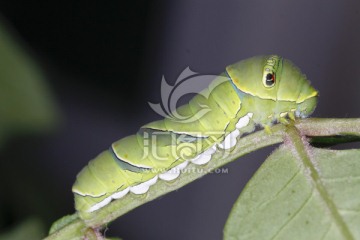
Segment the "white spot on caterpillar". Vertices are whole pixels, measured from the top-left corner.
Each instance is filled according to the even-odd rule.
[[[159,178],[165,181],[171,181],[177,178],[180,174],[182,169],[183,169],[188,165],[188,161],[186,161],[182,163],[173,168],[168,171],[164,173],[159,174]]]
[[[188,164],[188,161],[186,161],[182,163],[175,167],[176,168],[180,170],[184,169]]]
[[[195,158],[191,160],[191,162],[197,165],[202,165],[208,163],[211,159],[211,155],[206,155],[202,153],[202,154],[199,155]]]
[[[191,162],[197,165],[203,165],[207,163],[211,160],[211,156],[216,150],[216,144],[214,144],[208,149],[191,160]]]
[[[92,206],[88,211],[88,212],[92,212],[97,210],[105,206],[111,202],[112,198],[111,196],[106,198],[105,199],[98,203]]]
[[[130,188],[129,187],[123,190],[113,194],[112,196],[111,194],[112,199],[119,199],[123,197],[124,196],[129,192]]]
[[[240,135],[240,131],[237,129],[235,129],[235,130],[227,135],[222,143],[219,144],[219,147],[223,149],[229,149],[235,146],[237,141],[236,138]]]
[[[154,185],[157,181],[158,180],[158,176],[156,176],[146,182],[149,186],[150,186]]]
[[[166,181],[171,181],[177,178],[180,174],[181,173],[177,171],[173,171],[173,169],[170,169],[170,170],[164,173],[160,174],[159,173],[159,178]]]
[[[142,194],[146,193],[151,185],[155,184],[158,178],[158,176],[155,176],[155,177],[145,182],[139,184],[135,186],[130,187],[130,191],[135,194]]]
[[[210,148],[203,152],[203,154],[208,155],[213,155],[211,154],[215,153],[216,149],[216,144],[214,144],[214,145],[210,147]]]
[[[253,112],[252,114],[251,112],[246,115],[240,118],[236,125],[236,129],[232,132],[226,136],[223,142],[219,144],[219,147],[223,149],[229,149],[235,146],[237,141],[237,139],[236,139],[240,134],[239,128],[240,129],[248,125],[250,121],[250,120],[253,116]]]
[[[146,184],[142,183],[135,186],[131,187],[130,186],[130,191],[135,194],[142,194],[146,193],[149,189],[149,186]]]
[[[239,119],[238,123],[236,124],[236,128],[239,129],[240,129],[248,125],[250,120],[250,118],[254,117],[253,116],[253,113],[248,113],[248,114]]]

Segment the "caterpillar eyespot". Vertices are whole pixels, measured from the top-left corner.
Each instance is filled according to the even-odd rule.
[[[265,83],[267,87],[271,87],[274,86],[275,82],[275,74],[271,73],[268,73],[266,76],[266,78]]]
[[[312,87],[307,79],[293,63],[288,60],[276,55],[251,57],[226,67],[225,72],[214,78],[209,85],[196,95],[186,104],[180,107],[168,117],[142,126],[136,134],[124,138],[112,144],[109,150],[104,151],[81,170],[72,188],[75,198],[75,207],[82,219],[87,214],[97,211],[114,200],[119,201],[128,194],[143,195],[160,181],[166,181],[170,184],[177,178],[181,177],[181,171],[193,165],[203,165],[212,160],[212,155],[225,149],[231,151],[243,134],[253,132],[256,125],[269,126],[279,119],[290,115],[299,118],[308,117],[314,110],[317,103],[318,92]],[[182,74],[188,76],[196,76],[187,68]],[[187,81],[192,81],[191,77],[187,77]]]

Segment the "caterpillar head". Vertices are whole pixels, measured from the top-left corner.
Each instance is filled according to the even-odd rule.
[[[293,64],[292,62],[277,55],[268,55],[264,56],[258,56],[247,59],[231,65],[226,68],[228,74],[235,86],[242,92],[264,99],[269,99],[275,101],[282,101],[295,102],[298,107],[297,108],[296,113],[297,117],[306,117],[314,111],[317,103],[318,92],[312,87],[305,75],[301,73],[300,69]]]

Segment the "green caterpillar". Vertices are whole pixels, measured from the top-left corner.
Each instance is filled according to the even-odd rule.
[[[284,121],[288,118],[305,118],[313,112],[317,103],[318,92],[312,87],[307,79],[293,63],[276,55],[253,57],[236,63],[227,67],[225,72],[213,80],[209,86],[194,97],[189,102],[176,110],[177,114],[183,116],[194,116],[191,122],[168,117],[164,119],[150,123],[140,128],[137,134],[126,137],[112,144],[109,150],[103,152],[89,163],[78,175],[72,190],[75,196],[75,207],[81,216],[96,211],[116,199],[120,199],[130,192],[134,194],[146,194],[149,188],[158,181],[171,181],[178,177],[180,173],[189,163],[201,165],[208,163],[213,153],[225,149],[231,150],[240,135],[254,131],[256,124],[266,128],[275,122]],[[209,111],[201,115],[197,115],[205,105]]]

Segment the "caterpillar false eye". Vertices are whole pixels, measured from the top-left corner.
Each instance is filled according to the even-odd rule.
[[[276,83],[276,74],[281,72],[282,71],[282,67],[283,59],[280,57],[275,55],[271,55],[273,56],[270,56],[266,59],[265,64],[263,68],[263,84],[265,87],[266,88],[273,88]]]
[[[265,78],[265,84],[267,87],[271,87],[274,86],[275,82],[275,74],[271,73],[268,73]]]

